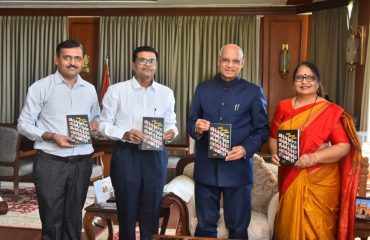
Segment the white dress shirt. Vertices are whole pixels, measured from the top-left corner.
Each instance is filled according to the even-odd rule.
[[[173,91],[169,88],[154,81],[153,81],[151,86],[147,88],[142,87],[134,76],[132,79],[122,82],[117,83],[109,87],[103,99],[103,109],[101,113],[101,120],[100,131],[107,137],[111,139],[126,141],[122,139],[125,132],[129,131],[134,128],[142,132],[142,125],[143,117],[164,117],[164,132],[172,128],[175,132],[175,137],[178,133],[176,125],[176,115],[174,111],[175,101]]]
[[[42,134],[47,131],[68,136],[67,115],[88,115],[89,121],[99,121],[100,109],[95,87],[91,84],[84,80],[78,75],[77,80],[72,89],[57,70],[55,73],[37,81],[29,87],[25,104],[18,120],[18,130],[21,134],[34,141],[35,141],[34,148],[39,149],[47,153],[59,156],[70,156],[88,154],[93,152],[93,148],[91,144],[82,144],[72,148],[61,148],[52,141],[46,141],[42,139]]]

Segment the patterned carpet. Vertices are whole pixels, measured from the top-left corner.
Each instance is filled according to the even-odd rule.
[[[19,194],[19,199],[16,203],[12,200],[13,196],[13,187],[12,183],[6,182],[1,182],[0,195],[8,204],[8,210],[7,214],[0,217],[0,226],[7,226],[27,228],[32,228],[41,229],[41,222],[39,217],[37,200],[36,197],[33,183],[20,183]],[[85,207],[93,203],[95,195],[93,187],[89,187]],[[82,217],[84,213],[83,211]]]

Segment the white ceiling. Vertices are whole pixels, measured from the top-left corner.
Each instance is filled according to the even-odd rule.
[[[139,7],[156,7],[160,8],[167,7],[234,7],[271,7],[286,6],[287,0],[266,0],[268,1],[260,0],[104,0],[100,1],[92,0],[83,0],[79,1],[73,0],[37,0],[39,1],[31,0],[0,0],[0,7],[23,8],[48,8],[52,7],[75,8],[77,7],[82,8],[96,8]],[[314,2],[321,1],[323,0],[314,0]]]

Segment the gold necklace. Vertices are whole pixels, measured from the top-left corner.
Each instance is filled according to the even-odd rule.
[[[313,108],[318,98],[318,96],[317,94],[314,102],[310,109],[309,113],[303,125],[303,127],[305,126],[309,118]],[[294,116],[294,114],[296,107],[297,98],[296,96],[293,108],[292,116],[290,120],[290,129],[293,129],[291,128],[292,122],[292,120]]]

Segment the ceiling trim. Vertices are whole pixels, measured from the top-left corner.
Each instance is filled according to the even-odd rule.
[[[212,7],[160,7],[142,8],[138,7],[112,8],[24,8],[0,8],[0,15],[5,16],[74,16],[72,17],[81,16],[201,16],[214,15],[218,16],[223,15],[263,15],[286,14],[298,14],[307,13],[320,10],[334,8],[348,5],[351,0],[329,0],[294,6],[293,5],[285,6],[255,7],[215,7],[213,4]]]
[[[0,15],[7,16],[183,16],[181,15],[190,16],[217,15],[257,15],[280,14],[295,14],[296,10],[294,6],[285,6],[283,7],[266,7],[244,8],[96,8],[92,9],[80,8],[71,9],[69,8],[37,8],[39,9],[31,8],[0,8]]]

